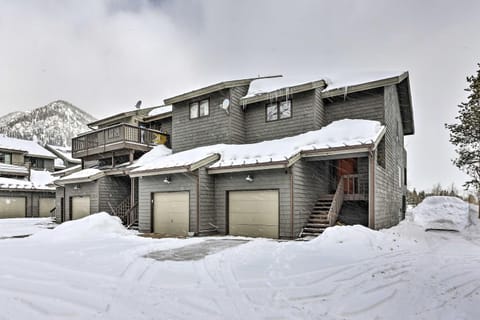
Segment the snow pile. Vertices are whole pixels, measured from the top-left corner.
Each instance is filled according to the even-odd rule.
[[[4,238],[24,236],[33,234],[54,226],[52,222],[51,218],[12,218],[8,219],[1,219],[0,228],[0,239]]]
[[[325,149],[335,147],[352,146],[372,143],[378,139],[383,127],[378,121],[345,119],[345,120],[336,121],[321,129],[290,137],[251,144],[232,145],[220,144],[209,146],[201,147],[165,156],[159,152],[158,155],[148,156],[148,161],[142,160],[142,165],[135,164],[136,169],[132,170],[133,173],[150,170],[187,166],[214,154],[218,154],[221,158],[209,167],[216,168],[228,166],[238,166],[248,164],[257,164],[284,161],[302,151]]]
[[[349,73],[339,73],[326,78],[324,79],[327,83],[327,88],[323,91],[329,91],[341,88],[347,88],[351,86],[378,81],[400,76],[405,72],[399,71],[379,71],[377,72],[371,72]]]
[[[55,179],[49,171],[43,171],[31,170],[30,175],[30,180],[36,188],[43,188],[47,186],[52,184],[54,179]]]
[[[159,145],[154,147],[150,151],[143,155],[137,160],[136,159],[135,163],[129,166],[130,168],[134,168],[142,166],[148,166],[148,165],[156,162],[160,159],[167,156],[171,155],[172,153],[171,149],[170,149],[163,145]]]
[[[254,80],[250,83],[249,89],[247,93],[243,98],[247,98],[255,96],[274,92],[278,90],[285,89],[295,86],[322,80],[324,78],[317,76],[306,77],[304,76],[291,76],[285,77],[281,77],[269,78],[262,78]]]
[[[148,113],[148,116],[155,116],[164,114],[172,112],[172,105],[164,105],[166,106],[159,107],[152,110]]]
[[[426,228],[433,229],[444,229],[461,230],[469,225],[469,218],[468,203],[467,203],[460,199],[455,197],[437,196],[431,196],[423,200],[417,207],[412,210],[413,219],[414,223],[418,224]]]
[[[34,234],[30,239],[39,240],[57,241],[61,242],[70,240],[75,241],[80,239],[97,238],[104,238],[131,235],[132,233],[125,228],[119,217],[112,216],[105,212],[101,212],[99,213],[93,214],[77,220],[69,221],[65,222],[51,230],[47,230]]]

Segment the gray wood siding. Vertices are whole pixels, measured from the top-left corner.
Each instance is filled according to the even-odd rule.
[[[110,205],[115,209],[117,206],[127,198],[130,198],[130,177],[122,177],[106,176],[98,179],[99,205],[99,211],[104,211],[109,213],[113,215]]]
[[[200,215],[200,233],[207,233],[213,231],[214,227],[210,224],[216,225],[215,195],[215,177],[212,175],[208,175],[205,168],[201,168],[199,171],[199,191],[200,195],[199,199]]]
[[[404,165],[403,130],[400,114],[397,91],[395,86],[389,86],[385,88],[384,102],[386,130],[385,137],[385,169],[377,164],[376,166],[375,185],[375,229],[387,228],[397,224],[402,215],[401,211],[402,203],[403,187],[398,186],[400,178],[398,168],[400,167],[403,172]]]
[[[327,118],[324,104],[321,93],[321,89],[317,87],[314,91],[314,106],[313,110],[314,114],[314,129],[317,130],[321,128],[327,124]]]
[[[279,190],[279,195],[280,199],[279,206],[279,238],[290,238],[290,174],[286,174],[284,170],[266,170],[264,171],[256,171],[249,173],[255,177],[252,183],[246,181],[247,172],[226,174],[215,175],[215,193],[216,219],[217,225],[221,234],[225,234],[227,229],[227,191],[257,190]]]
[[[337,120],[348,119],[358,119],[377,120],[384,124],[384,101],[383,90],[376,89],[357,93],[348,94],[345,96],[329,98],[324,99],[324,103],[326,112],[327,122],[330,123]]]
[[[65,221],[71,220],[70,219],[71,206],[70,199],[71,197],[80,196],[90,196],[90,212],[91,214],[99,212],[99,190],[98,181],[93,182],[83,183],[79,183],[79,189],[74,189],[75,184],[70,184],[65,186]]]
[[[328,161],[321,161],[309,162],[303,159],[295,163],[292,168],[294,191],[293,195],[294,203],[294,237],[298,236],[308,219],[313,207],[321,194],[328,194],[329,178]]]
[[[225,98],[230,98],[230,90],[226,89],[210,95],[197,98],[193,100],[184,101],[173,105],[172,120],[173,129],[172,134],[172,148],[173,152],[178,152],[194,148],[201,146],[210,145],[221,143],[230,143],[230,130],[229,126],[230,120],[230,115],[220,107]],[[190,119],[190,103],[196,101],[209,98],[209,116]]]
[[[6,191],[0,190],[0,197],[24,197],[26,200],[26,217],[39,217],[39,198],[55,198],[55,191],[49,192],[39,192],[17,191]],[[4,208],[0,208],[1,211]]]
[[[243,110],[243,106],[240,102],[240,99],[247,94],[248,90],[248,86],[243,86],[241,87],[235,87],[230,89],[230,107],[229,111],[230,115],[229,121],[230,121],[231,138],[229,143],[236,144],[241,144],[245,143],[245,113]]]
[[[186,173],[168,175],[171,177],[171,183],[166,185],[163,181],[167,175],[149,176],[139,178],[139,231],[148,233],[152,231],[151,220],[153,212],[151,199],[152,193],[159,192],[164,192],[189,191],[189,231],[195,231],[196,227],[196,178],[194,175]]]
[[[300,134],[315,129],[315,123],[313,114],[315,93],[313,89],[309,91],[300,93],[288,97],[292,99],[292,116],[291,118],[268,122],[266,122],[266,104],[270,101],[263,101],[248,105],[245,115],[246,133],[246,143],[254,143],[266,140],[270,140]]]

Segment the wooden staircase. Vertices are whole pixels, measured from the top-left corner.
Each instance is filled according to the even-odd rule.
[[[329,219],[328,215],[332,204],[332,197],[325,196],[318,199],[312,210],[307,222],[302,231],[300,235],[301,238],[311,237],[315,237],[321,234],[324,230],[330,226]]]
[[[136,203],[132,206],[130,203],[130,198],[125,198],[125,200],[120,203],[116,208],[113,208],[111,204],[108,203],[113,214],[119,217],[122,221],[125,226],[129,229],[134,229],[138,230],[138,203]]]

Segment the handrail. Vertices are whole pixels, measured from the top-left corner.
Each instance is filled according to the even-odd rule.
[[[336,223],[341,208],[343,203],[344,195],[344,180],[342,175],[342,177],[338,183],[336,191],[332,200],[332,202],[328,213],[328,217],[329,225],[332,226]]]
[[[125,123],[119,124],[81,134],[72,139],[72,153],[78,152],[105,146],[112,143],[122,142],[133,142],[147,145],[151,145],[158,135],[167,136],[167,142],[168,140],[168,134],[158,130],[140,127]]]

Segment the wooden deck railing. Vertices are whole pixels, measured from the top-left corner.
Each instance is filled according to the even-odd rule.
[[[366,174],[352,174],[348,175],[343,175],[341,180],[343,181],[343,187],[344,193],[346,198],[353,200],[366,200],[368,193],[368,178]]]
[[[339,214],[343,203],[344,197],[344,179],[340,179],[336,189],[336,191],[332,200],[328,215],[329,225],[332,226],[336,223]]]
[[[161,144],[168,144],[169,140],[169,135],[163,132],[146,128],[138,127],[128,124],[119,124],[110,127],[104,128],[83,134],[72,139],[72,151],[73,155],[90,150],[97,150],[108,145],[122,142],[127,143],[132,143],[149,146]]]

